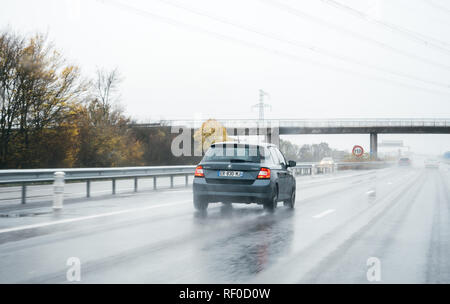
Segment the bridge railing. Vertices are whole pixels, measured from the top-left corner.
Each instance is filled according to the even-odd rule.
[[[216,120],[226,127],[245,128],[253,128],[262,124],[273,127],[293,127],[316,128],[325,128],[344,127],[348,128],[371,127],[450,127],[450,118],[424,118],[402,119],[375,119],[371,118],[361,119],[353,119],[350,118],[346,119],[267,119],[262,122],[256,119],[218,119]],[[145,124],[138,124],[142,126],[154,127],[162,125],[171,126],[183,126],[191,128],[199,128],[203,121],[189,120],[164,120],[159,123]]]

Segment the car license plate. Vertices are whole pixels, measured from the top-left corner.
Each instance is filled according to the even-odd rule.
[[[243,176],[243,172],[241,171],[218,171],[218,176],[225,177],[241,177]]]

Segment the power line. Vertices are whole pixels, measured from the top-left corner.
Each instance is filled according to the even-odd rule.
[[[226,41],[256,49],[262,50],[268,53],[281,57],[287,58],[291,60],[298,61],[311,65],[348,74],[354,77],[361,77],[386,83],[391,85],[395,84],[406,88],[418,90],[434,94],[443,95],[447,95],[449,92],[412,85],[392,79],[388,79],[374,75],[370,75],[356,71],[313,60],[270,48],[226,35],[219,33],[207,30],[197,26],[184,23],[174,19],[159,15],[113,0],[103,0],[99,2],[103,4],[108,4],[128,11],[139,15],[143,17],[149,17],[154,20],[195,32],[199,32],[216,38],[221,40]]]
[[[419,33],[413,31],[391,23],[381,20],[373,18],[369,15],[361,11],[349,6],[334,0],[320,0],[324,3],[333,7],[344,11],[366,21],[377,25],[385,28],[393,32],[401,35],[415,42],[426,46],[427,47],[431,47],[445,53],[450,54],[450,50],[444,46],[450,46],[450,44],[432,37]]]
[[[381,48],[397,53],[422,62],[428,64],[432,65],[438,68],[445,69],[450,71],[450,66],[434,61],[394,47],[388,44],[372,38],[368,37],[357,32],[352,31],[342,26],[328,22],[322,19],[295,8],[284,3],[272,0],[257,0],[259,1],[276,7],[291,14],[304,19],[311,21],[335,31],[344,33],[358,40],[366,42],[371,43]]]
[[[289,44],[298,47],[336,59],[349,63],[363,66],[367,68],[372,69],[400,77],[408,78],[412,80],[441,87],[446,89],[450,89],[450,84],[442,82],[424,79],[419,77],[410,75],[406,73],[397,71],[358,60],[352,57],[338,54],[323,48],[296,40],[287,39],[274,33],[267,33],[251,26],[238,24],[220,16],[214,16],[207,12],[202,11],[196,8],[180,4],[176,1],[166,0],[157,0],[170,5],[187,11],[197,15],[211,19],[215,21],[254,33],[270,39],[276,40],[280,42]]]

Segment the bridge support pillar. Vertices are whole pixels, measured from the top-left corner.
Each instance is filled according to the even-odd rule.
[[[371,159],[377,160],[378,144],[378,134],[376,133],[370,133],[370,153]]]

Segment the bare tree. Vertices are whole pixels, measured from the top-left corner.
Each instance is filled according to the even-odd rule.
[[[97,69],[97,73],[94,85],[96,93],[94,98],[98,99],[100,105],[104,110],[104,114],[107,115],[112,109],[113,105],[120,100],[119,90],[119,86],[122,81],[122,79],[116,67],[114,70],[108,71],[104,69]]]
[[[0,104],[1,108],[0,119],[0,168],[6,161],[6,157],[8,153],[9,144],[12,138],[12,131],[16,126],[19,109],[18,94],[16,94],[20,85],[20,82],[16,76],[15,78],[16,70],[20,60],[20,53],[24,45],[24,40],[11,34],[5,32],[0,34]]]

